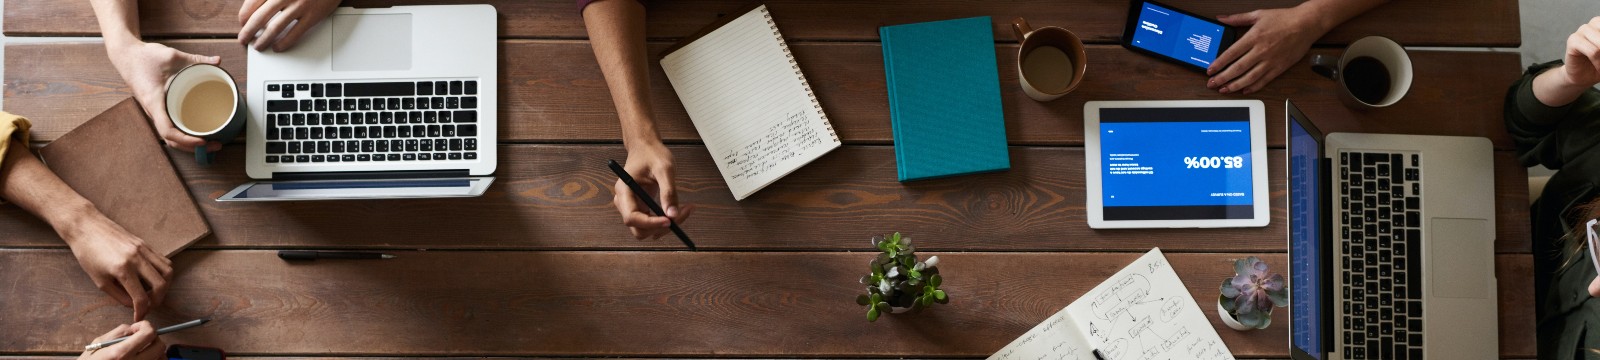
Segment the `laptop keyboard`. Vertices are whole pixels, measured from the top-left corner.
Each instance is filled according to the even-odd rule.
[[[265,162],[272,163],[428,162],[470,161],[478,159],[478,82],[474,80],[430,80],[426,81],[376,82],[288,82],[267,84]]]
[[[1421,194],[1420,157],[1414,153],[1342,152],[1339,157],[1340,181],[1338,198],[1343,226],[1339,230],[1341,238],[1343,334],[1343,353],[1349,359],[1422,359],[1421,229],[1420,198]]]

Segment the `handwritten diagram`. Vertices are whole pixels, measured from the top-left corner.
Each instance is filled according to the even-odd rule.
[[[1162,256],[1148,254],[1109,279],[1067,308],[1073,318],[1087,321],[1087,336],[1111,359],[1233,359],[1185,287]]]
[[[1095,359],[1092,353],[1096,348],[1111,359],[1168,359],[1233,360],[1232,356],[1158,249],[1154,249],[1019,338],[989,358],[993,360],[1038,360]]]

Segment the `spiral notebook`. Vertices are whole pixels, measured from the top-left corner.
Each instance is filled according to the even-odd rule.
[[[728,15],[705,29],[666,50],[660,64],[737,201],[743,199],[842,145],[765,5],[757,5],[747,10]]]

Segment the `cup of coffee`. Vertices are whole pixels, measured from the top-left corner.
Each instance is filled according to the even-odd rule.
[[[245,129],[247,112],[244,101],[234,80],[223,68],[209,64],[193,64],[178,71],[168,82],[165,98],[167,109],[167,114],[176,128],[185,133],[205,140],[226,143],[239,136]],[[204,145],[195,149],[196,162],[209,165],[212,157]]]
[[[1080,38],[1070,31],[1059,27],[1050,26],[1034,29],[1020,16],[1013,21],[1013,29],[1020,44],[1017,55],[1017,69],[1021,86],[1030,98],[1043,102],[1057,99],[1074,90],[1080,83],[1085,73],[1086,59],[1084,46]]]
[[[1412,64],[1405,50],[1396,42],[1388,38],[1380,36],[1368,36],[1351,43],[1341,56],[1336,59],[1330,56],[1314,55],[1311,60],[1315,72],[1339,83],[1344,93],[1340,98],[1355,108],[1380,108],[1395,104],[1409,91],[1413,77]]]

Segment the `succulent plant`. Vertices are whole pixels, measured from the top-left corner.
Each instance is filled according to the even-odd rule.
[[[1288,305],[1286,283],[1283,275],[1271,273],[1267,263],[1254,256],[1234,261],[1236,275],[1223,281],[1219,299],[1219,306],[1225,310],[1239,323],[1249,328],[1264,329],[1270,325],[1273,307],[1283,307]]]
[[[908,308],[912,311],[919,311],[936,303],[943,304],[948,303],[949,295],[939,287],[943,283],[937,267],[939,260],[937,256],[930,257],[924,262],[919,262],[909,236],[903,236],[897,232],[890,235],[877,235],[871,238],[871,244],[881,252],[869,263],[870,273],[859,280],[861,284],[866,285],[867,294],[857,296],[857,304],[867,307],[867,320],[874,323],[882,313],[891,312],[895,308]]]

